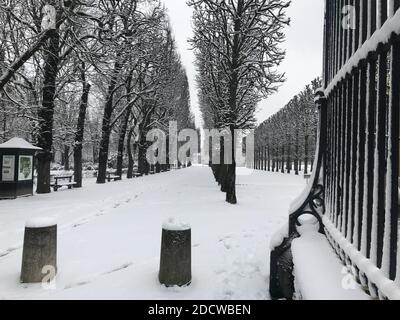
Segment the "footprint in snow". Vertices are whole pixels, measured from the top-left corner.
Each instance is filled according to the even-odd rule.
[[[128,268],[134,264],[132,262],[128,262],[128,263],[122,265],[118,267],[104,273],[102,274],[104,275],[111,274],[116,272],[121,271]]]
[[[222,242],[224,241],[232,238],[232,235],[228,235],[226,236],[225,236],[221,238],[217,241]]]
[[[76,228],[83,225],[87,224],[89,221],[87,220],[82,220],[82,221],[75,223],[72,227],[72,228]]]
[[[81,281],[68,285],[64,287],[64,290],[72,289],[72,288],[86,285],[90,283],[92,281],[87,280],[85,281]]]
[[[228,250],[230,250],[233,246],[230,242],[226,241],[224,242],[223,243],[224,247]]]
[[[12,247],[7,249],[5,249],[7,250],[1,253],[0,254],[0,258],[4,257],[15,251],[19,249],[19,247]]]

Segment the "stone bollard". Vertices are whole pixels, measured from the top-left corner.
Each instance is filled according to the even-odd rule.
[[[51,280],[55,277],[57,269],[57,225],[54,220],[47,218],[39,218],[27,222],[25,228],[22,263],[20,282],[25,283],[37,283],[42,282],[45,277],[50,280]]]
[[[163,224],[160,262],[159,279],[160,283],[168,287],[177,286],[181,286],[179,287],[190,285],[191,281],[191,229],[190,225],[180,222],[179,222],[172,218],[171,218]]]

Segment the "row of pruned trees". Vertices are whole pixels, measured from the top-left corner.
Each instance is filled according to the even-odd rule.
[[[89,143],[93,149],[93,159],[98,162],[97,183],[105,183],[110,152],[117,153],[117,173],[121,173],[124,156],[129,159],[128,177],[132,177],[134,158],[139,157],[139,171],[146,173],[150,169],[145,157],[147,145],[146,134],[152,128],[166,129],[170,120],[177,120],[179,128],[194,127],[193,117],[190,111],[190,101],[187,77],[176,50],[165,8],[159,0],[1,0],[0,4],[0,62],[0,139],[4,141],[15,135],[27,138],[43,149],[38,155],[37,168],[38,176],[37,193],[50,193],[50,164],[54,156],[54,150],[61,150],[66,164],[72,155],[74,162],[75,181],[82,186],[82,150]]]
[[[293,169],[296,175],[303,170],[308,174],[309,165],[313,166],[317,133],[318,119],[318,114],[314,100],[314,93],[321,85],[321,81],[317,78],[301,92],[297,95],[282,109],[277,113],[262,123],[255,131],[255,160],[254,167],[258,169],[277,172],[290,173]]]
[[[193,20],[194,30],[194,35],[191,41],[195,51],[198,75],[197,80],[199,91],[199,99],[205,127],[209,129],[215,128],[228,130],[233,138],[235,130],[240,129],[244,130],[253,128],[255,123],[255,113],[258,102],[276,91],[278,84],[284,80],[283,75],[276,71],[276,67],[283,61],[285,53],[279,46],[284,40],[283,28],[290,22],[285,13],[290,1],[278,0],[190,0],[188,4],[194,8]],[[233,204],[237,203],[235,184],[236,176],[235,143],[228,151],[231,155],[231,163],[225,163],[222,155],[219,164],[211,163],[216,180],[221,186],[221,190],[226,193],[226,202]],[[221,137],[221,143],[215,147],[223,153],[227,147]]]

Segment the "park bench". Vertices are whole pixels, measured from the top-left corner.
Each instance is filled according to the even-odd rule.
[[[63,176],[54,176],[52,177],[53,181],[51,184],[51,186],[56,193],[60,187],[68,187],[68,189],[72,189],[76,184],[77,183],[72,181],[73,175],[65,175]]]
[[[311,176],[311,174],[307,173],[308,174],[304,174],[304,180],[305,178],[307,185],[309,183]]]
[[[131,175],[136,178],[144,176],[143,175],[143,173],[140,173],[136,172]]]
[[[271,244],[270,293],[273,299],[303,297],[308,298],[310,284],[317,286],[321,293],[319,298],[325,298],[322,292],[328,292],[344,278],[339,276],[334,284],[328,284],[324,279],[332,279],[332,274],[323,254],[333,248],[337,259],[350,274],[363,291],[374,299],[400,300],[400,266],[399,229],[399,133],[400,87],[400,44],[399,23],[396,19],[400,5],[398,1],[380,1],[380,6],[366,5],[366,1],[355,2],[356,31],[351,28],[343,28],[341,23],[342,9],[338,1],[325,0],[325,25],[324,72],[323,88],[317,90],[315,102],[319,111],[319,126],[316,156],[310,181],[305,190],[290,208],[288,223],[282,232],[278,233]],[[301,232],[303,218],[310,215],[315,219],[316,230],[313,236]],[[380,9],[383,4],[392,6],[389,11]],[[311,270],[320,275],[314,277],[305,273]],[[306,251],[300,249],[308,243]]]
[[[116,174],[116,173],[107,172],[106,178],[108,182],[115,181],[119,181],[123,178],[121,176]]]

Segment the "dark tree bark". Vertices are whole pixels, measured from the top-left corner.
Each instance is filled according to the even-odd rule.
[[[221,187],[221,192],[226,192],[227,190],[226,182],[227,176],[227,167],[225,163],[224,155],[225,153],[225,148],[224,139],[222,136],[220,139],[220,161],[218,173],[218,182]]]
[[[295,155],[295,161],[294,166],[295,174],[298,175],[299,175],[299,133],[297,129],[296,134],[296,138]]]
[[[85,73],[85,67],[83,64],[81,74],[81,78],[83,85],[82,93],[80,101],[78,121],[77,124],[77,129],[75,134],[74,149],[74,182],[76,183],[75,188],[82,188],[82,153],[83,145],[84,131],[86,115],[89,94],[91,86],[90,84],[86,82]]]
[[[275,172],[276,163],[276,159],[275,148],[274,146],[272,149],[272,172]]]
[[[127,179],[131,179],[133,178],[134,158],[136,146],[136,144],[133,144],[133,151],[132,148],[132,139],[134,131],[134,126],[132,126],[128,133],[127,140],[127,146],[128,164]]]
[[[268,161],[268,155],[267,146],[264,146],[264,169],[262,170],[267,171]]]
[[[125,114],[122,120],[121,130],[120,130],[118,142],[117,166],[117,168],[116,175],[122,177],[123,157],[124,153],[125,139],[129,120],[131,113],[131,107],[125,111]]]
[[[53,32],[49,38],[45,53],[44,62],[43,98],[42,103],[38,110],[39,128],[37,138],[38,143],[36,144],[42,149],[37,156],[37,170],[38,174],[37,185],[37,193],[42,194],[51,192],[50,187],[50,166],[52,155],[53,133],[54,102],[56,89],[56,80],[59,64],[59,32]]]
[[[242,26],[242,22],[241,15],[243,14],[244,4],[244,0],[238,0],[237,9],[237,14],[234,20],[234,31],[232,53],[232,64],[231,68],[232,72],[229,87],[229,106],[232,119],[230,119],[230,123],[236,123],[236,114],[237,100],[236,102],[239,81],[238,68],[241,51],[240,44],[240,33]],[[227,164],[226,192],[226,201],[231,204],[237,204],[236,191],[236,170],[235,147],[236,143],[234,140],[234,126],[230,125],[229,127],[232,139],[231,153],[232,157],[232,164]]]
[[[237,204],[236,191],[236,171],[235,150],[235,142],[233,138],[234,136],[234,128],[235,127],[231,126],[230,131],[231,131],[232,141],[232,146],[231,150],[232,154],[232,163],[226,165],[227,169],[226,176],[226,201],[231,204]]]
[[[69,160],[69,156],[70,146],[66,144],[64,146],[64,150],[63,155],[64,159],[63,164],[64,162],[64,169],[65,171],[69,171],[70,169]]]
[[[309,151],[309,137],[307,134],[305,137],[305,149],[304,166],[304,173],[307,174],[308,172],[308,167]]]
[[[123,116],[121,128],[119,135],[118,145],[117,162],[117,170],[116,172],[117,176],[123,177],[122,176],[123,158],[124,152],[125,140],[128,127],[128,123],[130,118],[133,106],[133,103],[130,103],[125,111],[124,118]],[[131,92],[132,77],[132,73],[131,73],[128,78],[126,88],[127,92]],[[131,96],[132,95],[128,94],[127,100],[131,102]]]
[[[287,173],[290,174],[291,172],[292,167],[291,154],[291,150],[290,135],[288,138],[287,144],[288,142],[287,151]]]
[[[99,164],[97,180],[97,184],[104,184],[106,181],[107,168],[108,162],[109,142],[112,128],[111,125],[111,119],[114,107],[113,104],[114,91],[116,86],[117,78],[121,67],[118,62],[115,62],[113,74],[110,80],[109,87],[108,87],[106,103],[104,109],[103,119],[102,126],[102,135],[100,143],[99,158]]]
[[[148,144],[147,140],[146,142],[146,138],[147,130],[145,129],[147,126],[147,122],[148,121],[144,120],[146,122],[142,122],[139,126],[140,137],[138,147],[138,172],[142,174],[147,175],[149,174],[150,167],[148,162],[147,161],[146,156],[146,152]]]

